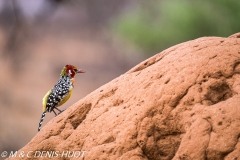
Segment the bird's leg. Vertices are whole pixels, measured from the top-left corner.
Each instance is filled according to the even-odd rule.
[[[55,115],[55,117],[59,114],[56,114],[56,113],[53,108],[53,111]]]
[[[58,115],[64,111],[66,110],[61,110],[56,107],[53,108],[57,110],[60,112],[56,115]]]
[[[53,108],[57,110],[60,112],[60,113],[64,111],[65,110],[61,110],[56,107]]]

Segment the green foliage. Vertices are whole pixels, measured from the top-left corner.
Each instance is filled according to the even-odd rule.
[[[161,1],[146,1],[140,4],[139,4],[130,11],[125,12],[122,16],[116,19],[112,24],[113,30],[128,42],[134,44],[147,52],[153,52],[155,53],[173,45],[189,40],[204,36],[228,36],[239,31],[240,25],[239,16],[240,18],[240,9],[239,11],[240,1],[234,0],[230,1],[222,0],[217,1],[199,0],[194,1],[190,0],[181,1],[177,0],[163,0]]]

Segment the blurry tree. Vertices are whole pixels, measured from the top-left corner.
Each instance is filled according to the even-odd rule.
[[[6,58],[12,63],[14,67],[20,67],[22,62],[28,57],[34,54],[27,51],[29,47],[35,38],[40,38],[37,36],[41,36],[48,32],[50,26],[54,26],[53,28],[56,30],[61,30],[61,33],[71,33],[76,34],[73,32],[79,31],[80,27],[84,32],[92,33],[94,31],[100,32],[102,29],[107,27],[107,24],[110,18],[119,13],[119,12],[123,7],[126,3],[126,0],[121,1],[113,0],[104,0],[100,1],[90,0],[85,1],[63,0],[47,0],[39,1],[17,0],[2,0],[0,3],[0,29],[1,33],[4,33],[5,39],[3,50],[0,55],[2,55]]]
[[[239,31],[240,25],[239,16],[240,18],[240,9],[239,11],[240,1],[229,1],[221,0],[217,1],[199,0],[195,1],[187,0],[183,1],[173,0],[161,0],[157,1],[142,1],[135,7],[130,10],[126,11],[124,15],[113,21],[112,25],[113,31],[119,35],[129,43],[134,44],[149,53],[153,54],[178,43],[204,36],[228,36]]]
[[[99,29],[99,27],[106,27],[110,18],[111,18],[118,14],[126,4],[127,1],[125,0],[120,0],[122,1],[116,0],[103,0],[99,1],[93,0],[89,0],[85,1],[79,1],[78,5],[80,5],[83,10],[84,10],[86,14],[86,18],[88,21],[86,22],[88,26],[89,27],[93,29]]]
[[[50,17],[49,15],[55,11],[56,6],[61,2],[63,1],[57,0],[45,0],[45,1],[41,3],[43,9],[41,11],[34,15],[34,19],[32,23],[29,22],[31,22],[24,12],[25,8],[23,6],[24,2],[23,4],[24,1],[14,0],[3,0],[1,4],[2,5],[2,9],[0,11],[0,28],[3,32],[5,37],[5,41],[2,53],[3,56],[9,60],[12,64],[13,68],[20,67],[22,62],[23,61],[24,61],[27,56],[31,56],[28,53],[27,55],[26,46],[30,45],[30,43],[32,40],[34,36],[34,31],[33,33],[34,28],[48,18],[45,17]],[[14,68],[13,71],[15,70]]]

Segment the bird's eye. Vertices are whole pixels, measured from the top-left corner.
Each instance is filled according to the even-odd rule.
[[[79,71],[77,70],[79,69],[74,69],[75,72]]]

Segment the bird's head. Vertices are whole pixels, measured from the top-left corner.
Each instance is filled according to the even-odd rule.
[[[76,67],[72,65],[68,65],[68,63],[62,70],[60,75],[63,76],[69,76],[70,78],[74,78],[74,76],[78,73],[85,73],[85,71],[81,69],[79,69]]]

